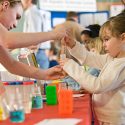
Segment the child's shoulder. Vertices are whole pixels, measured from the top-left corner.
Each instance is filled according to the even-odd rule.
[[[113,67],[119,68],[122,67],[120,68],[125,67],[125,58],[114,58],[111,63],[112,68]]]

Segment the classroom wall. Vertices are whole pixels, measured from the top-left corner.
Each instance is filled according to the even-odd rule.
[[[113,5],[118,5],[123,3],[119,0],[97,0],[97,10],[100,11],[108,10],[109,11],[110,10],[110,6]]]

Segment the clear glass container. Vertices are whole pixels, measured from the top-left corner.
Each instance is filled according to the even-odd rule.
[[[40,88],[41,87],[37,86],[37,84],[35,84],[34,91],[32,99],[32,108],[38,109],[43,108],[43,101]]]
[[[11,94],[9,98],[10,99],[9,103],[10,111],[9,115],[10,113],[10,121],[12,122],[19,123],[24,121],[25,119],[24,107],[23,106],[21,93],[20,93],[18,88],[16,88],[15,93],[16,94]]]

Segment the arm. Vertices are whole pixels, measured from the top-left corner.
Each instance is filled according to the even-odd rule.
[[[106,62],[112,60],[112,58],[106,54],[107,55],[100,55],[93,52],[88,52],[90,51],[86,50],[85,46],[81,44],[78,42],[77,41],[75,45],[72,49],[70,48],[69,47],[69,51],[71,55],[77,59],[80,63],[80,64],[84,65],[82,64],[85,64],[91,67],[96,67],[94,68],[100,69],[104,66]]]
[[[5,29],[1,24],[0,27],[0,40],[3,42],[0,42],[1,45],[3,45],[8,48],[13,49],[18,48],[27,47],[31,45],[36,45],[40,43],[41,42],[46,42],[44,41],[59,39],[59,40],[62,39],[66,34],[66,29],[63,27],[61,27],[50,32],[46,32],[32,33],[28,33],[14,32],[10,32]]]
[[[64,37],[66,38],[62,39],[62,42],[61,40],[62,44],[66,44],[71,55],[77,59],[81,65],[85,64],[91,67],[96,67],[94,68],[100,69],[104,66],[107,61],[112,60],[112,58],[107,55],[102,55],[96,54],[92,52],[87,51],[84,45],[80,44],[80,43],[75,41],[72,36],[71,33],[68,33],[68,37]]]
[[[0,61],[3,66],[10,72],[14,74],[20,75],[21,76],[33,78],[38,79],[44,80],[53,79],[57,79],[61,78],[62,74],[61,72],[61,68],[59,66],[55,67],[45,70],[41,70],[32,66],[29,66],[20,62],[17,61],[12,58],[3,46],[0,46]]]
[[[66,73],[68,73],[68,75],[75,79],[82,87],[91,93],[98,93],[107,92],[111,90],[113,90],[119,87],[124,85],[123,82],[124,84],[125,76],[124,78],[125,74],[125,68],[124,59],[122,63],[118,63],[117,60],[114,64],[114,62],[110,62],[108,65],[108,67],[105,66],[105,67],[98,77],[93,76],[83,70],[77,63],[70,59],[68,62],[66,62],[63,68]],[[109,75],[110,74],[112,75]]]

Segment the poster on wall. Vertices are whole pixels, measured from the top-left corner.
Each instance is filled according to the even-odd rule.
[[[106,12],[100,12],[90,13],[86,13],[80,14],[80,24],[86,27],[86,26],[94,24],[98,24],[101,25],[108,20],[108,12],[104,11]]]
[[[53,27],[54,27],[59,24],[61,24],[65,22],[65,18],[54,18],[53,21]]]
[[[97,11],[96,0],[39,0],[39,4],[40,8],[44,10],[55,11],[70,11],[85,12],[93,12]]]
[[[111,5],[110,10],[110,14],[111,18],[113,16],[115,16],[122,12],[123,9],[124,11],[124,6],[122,5]]]

